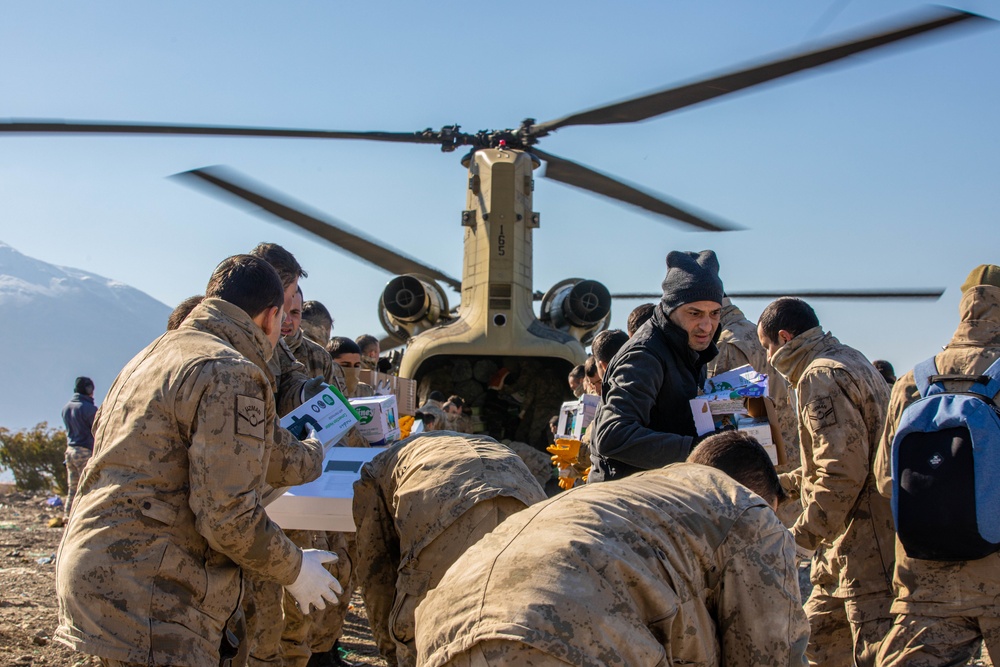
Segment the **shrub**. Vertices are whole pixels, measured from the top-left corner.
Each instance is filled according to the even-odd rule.
[[[29,491],[54,491],[61,495],[67,494],[67,473],[64,461],[67,439],[65,431],[58,429],[48,429],[46,421],[38,424],[32,429],[24,429],[14,433],[0,426],[0,464],[10,469],[14,475],[16,487],[20,490]]]

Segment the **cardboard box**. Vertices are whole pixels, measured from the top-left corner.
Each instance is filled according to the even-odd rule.
[[[356,529],[353,520],[353,485],[360,477],[360,468],[386,448],[361,448],[333,447],[327,453],[323,463],[323,471],[318,480],[289,489],[265,508],[271,520],[284,529],[320,530],[339,532],[352,532]]]
[[[400,437],[398,418],[397,404],[395,395],[387,395],[350,399],[350,403],[358,415],[358,429],[373,447],[381,447],[392,443]]]
[[[417,407],[416,400],[417,383],[415,380],[377,372],[369,369],[362,369],[359,377],[361,382],[368,384],[375,388],[376,394],[381,395],[392,394],[396,396],[399,415],[414,416]]]
[[[711,407],[712,401],[704,397],[692,398],[690,402],[697,432],[700,435],[732,429],[742,430],[754,436],[766,450],[775,465],[784,465],[787,459],[776,411],[773,403],[769,397],[747,397],[740,406],[740,411],[727,414],[715,414]]]
[[[590,394],[583,394],[579,400],[563,403],[560,409],[557,436],[580,440],[596,416],[597,409],[600,403],[600,397]]]
[[[335,388],[331,386],[310,399],[288,414],[281,418],[280,425],[294,434],[299,433],[303,423],[309,424],[314,430],[318,439],[322,442],[325,448],[329,448],[344,436],[351,427],[359,422],[359,417],[346,398]]]

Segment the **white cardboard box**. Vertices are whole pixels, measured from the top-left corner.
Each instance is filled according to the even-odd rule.
[[[323,471],[317,480],[289,489],[265,508],[269,517],[283,529],[321,530],[339,532],[353,532],[355,528],[353,517],[353,485],[360,477],[360,468],[386,448],[366,448],[332,447],[327,453],[323,463]]]
[[[311,398],[290,413],[281,418],[280,425],[294,434],[298,433],[300,424],[304,422],[309,424],[314,430],[318,439],[328,448],[338,441],[359,419],[344,396],[333,387],[328,387],[323,391]]]
[[[595,418],[600,401],[600,397],[590,394],[583,394],[578,401],[564,402],[560,409],[557,431],[558,437],[565,437],[579,440]]]
[[[359,416],[358,427],[361,433],[373,447],[387,446],[399,438],[400,434],[398,419],[397,401],[395,395],[387,395],[350,399],[350,403]]]

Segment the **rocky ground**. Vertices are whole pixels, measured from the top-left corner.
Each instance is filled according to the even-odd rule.
[[[51,638],[57,624],[57,605],[54,592],[54,559],[63,528],[47,526],[51,519],[62,515],[62,508],[48,506],[46,496],[10,492],[7,488],[6,493],[0,492],[0,666],[33,666],[83,667],[100,665],[96,659],[72,651]],[[370,633],[361,598],[355,594],[341,641],[342,646],[350,651],[348,658],[352,663],[367,665],[385,665],[378,655]],[[993,664],[986,659],[971,661],[969,665],[989,667]]]

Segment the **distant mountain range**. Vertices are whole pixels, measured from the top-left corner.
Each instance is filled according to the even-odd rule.
[[[73,392],[74,379],[81,375],[91,377],[96,385],[95,396],[99,405],[118,372],[134,355],[164,331],[171,308],[140,291],[125,284],[75,268],[55,266],[24,255],[0,241],[0,347],[0,426],[13,430],[30,427],[45,420],[52,426],[62,428],[60,411]]]

